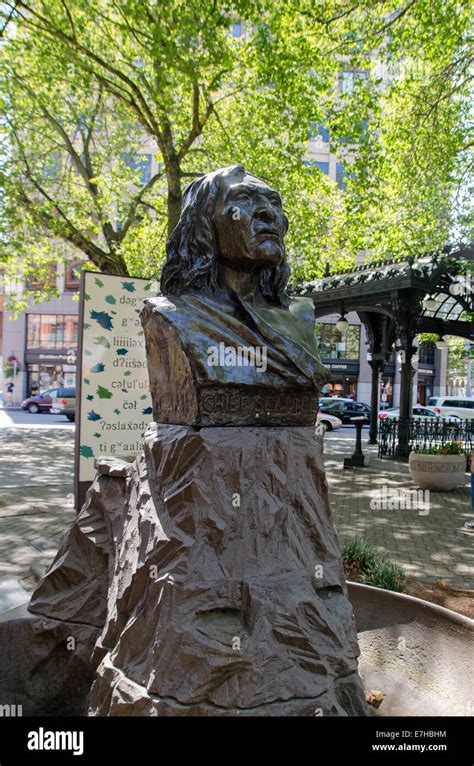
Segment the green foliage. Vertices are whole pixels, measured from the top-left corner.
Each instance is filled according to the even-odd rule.
[[[11,361],[7,360],[3,366],[3,372],[6,379],[11,379],[15,377],[15,366]],[[16,366],[16,372],[17,374],[22,371],[22,366],[17,363]]]
[[[448,367],[447,374],[448,382],[451,382],[454,377],[465,377],[466,373],[466,361],[469,357],[474,361],[474,345],[472,342],[469,350],[465,349],[466,339],[464,338],[452,337],[447,337],[448,347]]]
[[[379,561],[367,572],[363,579],[364,584],[396,592],[406,592],[406,577],[402,568],[398,565],[389,561]]]
[[[397,592],[406,592],[406,577],[402,568],[394,562],[387,560],[378,553],[376,549],[364,539],[357,538],[345,545],[342,554],[344,564],[353,574],[357,582]]]
[[[373,259],[404,256],[441,248],[452,238],[472,238],[472,215],[468,208],[472,141],[469,135],[469,91],[472,75],[470,3],[465,0],[367,0],[342,6],[340,0],[233,0],[224,3],[219,0],[171,0],[158,6],[145,0],[117,4],[109,0],[29,0],[0,6],[0,26],[4,31],[0,53],[1,102],[0,143],[0,256],[10,276],[22,279],[29,269],[42,274],[50,263],[80,252],[101,271],[152,278],[161,267],[166,237],[177,221],[184,186],[198,174],[239,161],[281,190],[291,225],[287,246],[295,280],[320,277],[327,261],[334,270],[351,265],[360,252]],[[309,127],[323,123],[330,130],[331,150],[346,172],[344,191],[317,169],[303,165]],[[154,168],[147,182],[138,168],[143,152],[154,155]],[[235,40],[230,32],[234,21],[243,21],[244,34]],[[52,295],[55,287],[34,293],[35,300]]]
[[[421,454],[432,455],[463,455],[465,451],[465,448],[462,442],[454,441],[445,444],[438,447],[431,447],[423,449],[415,450]]]
[[[371,569],[375,564],[379,557],[379,555],[375,548],[364,539],[357,538],[345,544],[342,552],[342,556],[344,563],[351,564],[355,562],[363,569],[366,570]]]

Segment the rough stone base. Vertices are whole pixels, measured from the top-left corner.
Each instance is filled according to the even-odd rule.
[[[87,699],[95,674],[95,666],[91,659],[100,631],[89,626],[48,619],[30,617],[0,623],[0,703],[21,707],[21,714],[25,716],[41,715],[52,716],[81,716],[87,714]]]
[[[31,602],[31,610],[59,619],[74,620],[104,628],[91,661],[97,672],[90,696],[89,715],[366,715],[368,711],[357,669],[358,646],[351,605],[347,597],[337,538],[331,516],[322,457],[322,441],[310,427],[219,427],[196,430],[191,427],[153,424],[147,431],[144,454],[132,464],[98,461],[99,472],[86,503],[52,567]]]

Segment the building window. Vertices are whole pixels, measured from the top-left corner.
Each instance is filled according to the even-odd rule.
[[[80,261],[66,264],[65,283],[65,291],[78,291],[80,284],[80,279],[81,269],[83,264],[84,263]]]
[[[27,350],[41,349],[57,349],[62,350],[77,347],[78,337],[78,317],[73,315],[27,314]]]
[[[232,37],[235,38],[240,38],[242,34],[242,23],[243,22],[240,21],[233,23],[230,28],[230,32]]]
[[[356,87],[360,83],[364,83],[368,77],[367,72],[356,70],[344,70],[339,73],[339,89],[342,94],[350,94]]]
[[[346,181],[347,175],[343,163],[336,163],[336,179],[337,185],[340,189],[345,190],[347,185]]]
[[[354,360],[359,360],[360,332],[360,326],[356,325],[350,325],[344,333],[339,332],[334,324],[321,324],[316,325],[316,331],[318,339],[320,354],[322,360],[337,360],[341,359]]]
[[[435,359],[435,344],[431,341],[427,341],[420,344],[418,351],[419,363],[423,364],[427,364],[434,365]]]
[[[46,272],[44,278],[36,274],[34,265],[31,266],[32,271],[26,276],[26,285],[29,290],[51,290],[55,288],[57,265],[56,263],[48,263],[45,269]]]
[[[141,183],[146,184],[151,179],[152,156],[151,154],[143,154],[139,155],[131,154],[126,154],[122,156],[124,162],[132,171],[139,171],[139,179]]]
[[[309,140],[315,141],[319,141],[327,143],[331,142],[330,141],[330,135],[329,128],[326,127],[324,123],[317,124],[316,122],[311,123],[309,128],[308,135]]]
[[[307,166],[308,168],[312,168],[317,167],[323,174],[329,175],[329,162],[324,162],[312,160],[303,160],[303,164]]]

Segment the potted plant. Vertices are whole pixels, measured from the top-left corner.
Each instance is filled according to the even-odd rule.
[[[465,480],[467,465],[466,455],[461,442],[452,441],[444,445],[411,452],[409,458],[409,467],[411,476],[415,484],[422,489],[434,491],[449,491],[461,485]]]

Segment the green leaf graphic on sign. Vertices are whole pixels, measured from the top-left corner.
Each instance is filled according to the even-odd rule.
[[[133,283],[134,282],[129,282],[123,281],[122,284],[123,289],[130,292],[135,292],[135,288],[136,289]]]
[[[142,395],[140,398],[141,400],[149,398],[146,396],[148,395]]]
[[[94,365],[90,368],[90,372],[93,373],[99,373],[104,371],[105,367],[103,363],[101,362]]]
[[[83,379],[85,384],[89,384],[90,382],[91,381],[87,378],[85,378]]]
[[[88,293],[84,293],[84,297],[85,301],[89,301],[90,299],[90,295]]]
[[[103,418],[102,417],[98,412],[97,414],[94,410],[90,410],[87,416],[87,419],[90,421],[95,421],[100,420]]]
[[[94,456],[93,450],[89,446],[85,445],[81,445],[80,448],[80,454],[81,456],[86,458],[90,458]]]
[[[90,329],[91,325],[88,323],[84,323],[83,328],[86,329]]]
[[[96,392],[100,399],[108,399],[112,398],[113,393],[104,387],[100,386],[99,385]]]
[[[126,355],[128,353],[128,349],[124,348],[120,348],[116,350],[116,354],[120,356]]]
[[[139,336],[141,336],[145,333],[143,332],[145,331],[141,330],[136,333]]]
[[[99,287],[103,287],[104,285],[104,284],[100,279],[96,277],[95,280],[95,284]]]
[[[112,317],[108,313],[103,311],[102,312],[92,311],[90,313],[90,317],[96,321],[102,328],[110,331],[113,327]]]
[[[145,407],[142,411],[142,414],[147,415],[152,413],[152,407],[150,406],[146,408]]]
[[[110,304],[116,304],[116,300],[114,296],[112,295],[108,295],[105,297],[105,301]]]
[[[110,343],[104,336],[100,336],[96,338],[94,338],[94,343],[97,345],[101,345],[108,349],[110,348]]]
[[[115,414],[119,415],[121,411],[119,410],[121,409],[115,408],[114,411]]]
[[[88,356],[92,355],[92,351],[88,349],[84,349],[84,354]]]
[[[127,377],[131,375],[131,371],[129,369],[127,372],[126,370],[123,374],[124,377]]]
[[[102,434],[97,432],[92,435],[97,438],[101,438],[102,436]]]

